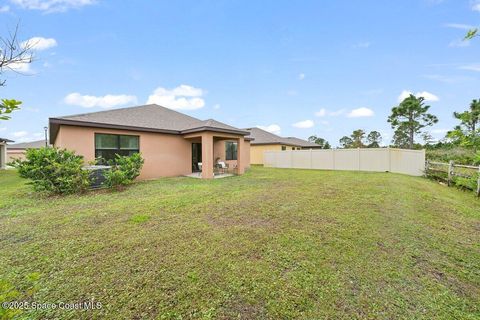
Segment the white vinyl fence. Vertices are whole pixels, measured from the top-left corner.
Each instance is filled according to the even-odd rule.
[[[360,148],[356,149],[338,149],[318,150],[264,151],[264,167],[335,170],[369,171],[401,173],[414,176],[420,176],[424,174],[425,168],[425,150],[414,150],[387,148]]]

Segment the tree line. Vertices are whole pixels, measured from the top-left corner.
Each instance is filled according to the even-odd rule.
[[[392,108],[391,113],[387,120],[394,132],[393,137],[391,142],[391,146],[405,149],[416,149],[426,147],[441,147],[445,145],[456,146],[473,149],[475,153],[480,148],[480,100],[472,100],[468,109],[460,112],[454,112],[453,117],[459,121],[459,124],[446,134],[445,138],[435,144],[430,143],[434,140],[427,129],[438,122],[438,118],[429,112],[430,106],[425,104],[425,98],[415,96],[411,94],[398,105]],[[379,148],[382,141],[382,135],[377,131],[372,131],[368,133],[362,129],[358,129],[353,131],[351,135],[342,137],[339,141],[339,145],[343,148]],[[308,140],[320,145],[325,149],[330,148],[330,144],[326,139],[313,135]],[[420,137],[422,142],[417,142]]]

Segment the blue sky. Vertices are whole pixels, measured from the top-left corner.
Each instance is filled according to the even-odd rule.
[[[0,3],[0,34],[4,35],[20,21],[20,35],[23,40],[34,39],[36,47],[35,62],[27,67],[19,67],[23,74],[6,72],[7,86],[0,89],[0,97],[18,99],[24,101],[22,110],[14,113],[12,120],[0,122],[0,136],[19,141],[40,140],[49,117],[88,112],[155,102],[202,119],[213,118],[238,127],[264,126],[282,135],[306,138],[313,134],[324,137],[334,145],[338,145],[338,139],[358,128],[380,131],[388,143],[392,134],[386,119],[402,92],[408,91],[425,96],[440,121],[431,131],[437,139],[456,124],[451,112],[466,109],[472,99],[480,98],[480,38],[467,42],[460,41],[469,27],[480,25],[480,1],[461,0],[347,1],[182,1],[4,0]]]

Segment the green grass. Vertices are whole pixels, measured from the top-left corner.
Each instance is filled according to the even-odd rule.
[[[0,173],[0,299],[56,303],[98,300],[104,307],[95,311],[49,310],[25,311],[17,316],[26,318],[97,319],[291,319],[480,319],[480,202],[471,193],[444,187],[427,179],[384,173],[341,172],[254,168],[243,176],[209,181],[187,178],[171,178],[138,183],[121,192],[99,191],[80,196],[46,197],[35,194],[13,171]]]

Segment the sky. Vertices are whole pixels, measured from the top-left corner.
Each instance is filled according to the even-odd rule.
[[[375,130],[382,134],[384,144],[390,142],[393,133],[386,119],[392,109],[408,92],[425,97],[432,113],[439,117],[439,123],[429,129],[436,139],[442,138],[456,123],[451,113],[467,109],[471,100],[480,98],[480,37],[470,41],[462,41],[467,29],[480,25],[480,1],[464,0],[340,1],[336,0],[298,1],[267,0],[263,1],[204,1],[14,0],[0,0],[0,36],[4,37],[20,23],[19,38],[34,47],[34,62],[29,65],[14,66],[17,70],[5,72],[6,86],[0,88],[0,98],[13,98],[23,101],[21,110],[13,113],[11,121],[0,121],[0,137],[22,142],[42,139],[48,118],[153,103],[165,106],[204,120],[212,118],[240,128],[259,126],[277,134],[305,138],[315,135],[325,138],[335,146],[340,138],[356,129]]]

